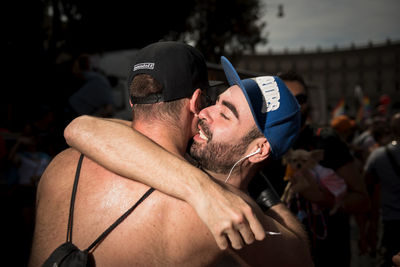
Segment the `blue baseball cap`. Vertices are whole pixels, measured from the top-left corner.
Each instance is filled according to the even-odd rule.
[[[275,76],[263,76],[241,80],[237,72],[228,59],[222,56],[221,61],[227,80],[230,86],[237,85],[240,87],[245,96],[250,108],[256,124],[267,139],[271,148],[272,157],[276,159],[279,158],[287,152],[296,140],[300,130],[301,123],[300,106],[295,98],[281,79]]]

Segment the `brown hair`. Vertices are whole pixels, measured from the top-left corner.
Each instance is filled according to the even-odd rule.
[[[162,102],[151,104],[133,104],[133,113],[132,118],[133,120],[142,119],[151,120],[153,119],[173,121],[180,121],[180,112],[183,107],[185,103],[189,99],[180,99],[176,100],[167,102]],[[163,88],[161,84],[148,74],[139,74],[134,77],[130,86],[129,90],[132,97],[144,97],[153,94],[157,93],[161,93]]]

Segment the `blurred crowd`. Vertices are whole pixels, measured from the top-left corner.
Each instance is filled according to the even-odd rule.
[[[333,110],[330,122],[326,125],[316,125],[311,118],[313,103],[310,103],[307,84],[299,73],[290,71],[278,74],[295,96],[301,108],[302,126],[299,136],[289,152],[281,158],[269,164],[249,186],[251,194],[256,197],[262,189],[268,187],[267,183],[271,182],[281,199],[303,224],[308,233],[315,266],[393,266],[392,257],[400,251],[400,172],[399,168],[400,160],[400,112],[387,96],[383,95],[376,107],[372,107],[364,95],[359,103],[358,112],[353,116],[346,113],[343,103]]]
[[[292,72],[279,74],[295,96],[301,106],[303,127],[298,140],[288,154],[268,167],[250,187],[250,193],[255,196],[262,190],[265,176],[271,181],[280,197],[297,216],[309,233],[310,242],[316,266],[392,266],[387,262],[399,251],[400,211],[400,172],[398,168],[400,161],[400,149],[398,144],[400,135],[400,112],[390,108],[390,100],[383,98],[379,105],[367,111],[364,106],[360,105],[359,114],[352,116],[345,111],[332,113],[332,118],[329,125],[313,125],[312,119],[309,115],[313,104],[308,102],[307,86],[301,76]],[[53,157],[67,146],[63,138],[63,129],[74,117],[85,114],[104,117],[113,117],[120,107],[114,103],[112,91],[116,84],[116,80],[101,73],[86,54],[81,54],[73,61],[71,72],[75,80],[74,89],[69,92],[62,107],[56,110],[44,104],[31,110],[17,126],[4,123],[0,127],[0,171],[2,206],[7,215],[1,225],[4,232],[3,243],[7,243],[7,249],[2,251],[17,262],[13,266],[24,266],[29,255],[33,228],[36,186],[43,172]],[[334,265],[336,258],[340,258],[343,265]],[[327,265],[325,261],[331,261],[333,265]]]
[[[6,215],[1,222],[3,233],[2,244],[5,248],[3,252],[5,257],[12,258],[14,262],[13,266],[26,266],[29,254],[33,232],[36,188],[38,182],[45,169],[55,155],[68,147],[63,136],[64,127],[74,118],[83,114],[104,117],[113,117],[116,113],[124,108],[115,96],[115,91],[119,90],[117,78],[108,76],[100,70],[94,56],[84,53],[76,56],[68,56],[68,59],[58,65],[56,72],[60,72],[58,81],[59,87],[56,95],[57,99],[38,101],[31,99],[32,103],[28,105],[13,103],[2,106],[2,111],[0,129],[0,176],[2,208]]]

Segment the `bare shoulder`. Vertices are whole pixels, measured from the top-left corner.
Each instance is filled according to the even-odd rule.
[[[72,149],[68,149],[55,156],[48,166],[40,179],[37,191],[36,206],[36,216],[34,234],[30,259],[30,266],[40,266],[44,261],[57,246],[65,242],[65,235],[67,227],[69,205],[68,202],[70,198],[74,175],[80,154],[76,151]]]
[[[313,266],[310,253],[308,247],[307,238],[297,235],[288,225],[277,219],[262,212],[257,203],[247,194],[239,189],[230,187],[229,189],[242,197],[252,208],[257,217],[263,225],[265,231],[269,233],[263,241],[256,241],[250,245],[244,246],[244,248],[238,251],[234,251],[244,262],[250,266],[263,266],[267,264],[270,266]],[[286,216],[292,215],[281,214],[283,221],[288,219]],[[298,227],[301,227],[300,222]]]
[[[76,170],[80,154],[79,152],[71,148],[69,148],[61,152],[55,156],[46,169],[41,178],[39,182],[37,194],[38,198],[45,192],[57,190],[62,187],[66,186],[70,187],[71,175],[74,175]]]

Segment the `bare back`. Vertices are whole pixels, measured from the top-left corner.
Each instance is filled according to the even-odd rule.
[[[191,207],[184,202],[155,191],[141,204],[93,250],[94,259],[97,266],[202,266],[211,264],[219,258],[222,253],[217,246],[211,234]],[[76,198],[75,205],[72,241],[79,249],[85,249],[119,217],[127,210],[148,190],[147,186],[118,176],[106,170],[85,157],[83,161]],[[37,215],[31,260],[31,266],[41,265],[54,249],[66,241],[67,226],[72,188],[79,156],[78,152],[68,149],[57,156],[52,162],[41,179],[38,190]]]
[[[259,215],[266,230],[282,232],[283,236],[268,237],[262,241],[257,241],[239,251],[228,249],[224,251],[219,249],[211,233],[192,208],[185,202],[155,191],[146,199],[92,251],[96,266],[254,266],[264,266],[267,262],[269,266],[311,266],[303,263],[309,260],[307,249],[296,236],[270,217]],[[85,157],[82,166],[75,203],[72,242],[81,250],[85,249],[126,211],[136,203],[149,188],[143,184],[132,181],[112,173]],[[77,166],[80,154],[71,148],[58,155],[51,163],[40,180],[37,196],[37,210],[34,237],[30,261],[30,266],[41,266],[51,253],[66,240],[71,194]],[[250,202],[249,197],[237,189],[232,189]],[[296,251],[296,257],[288,257],[288,251]]]

